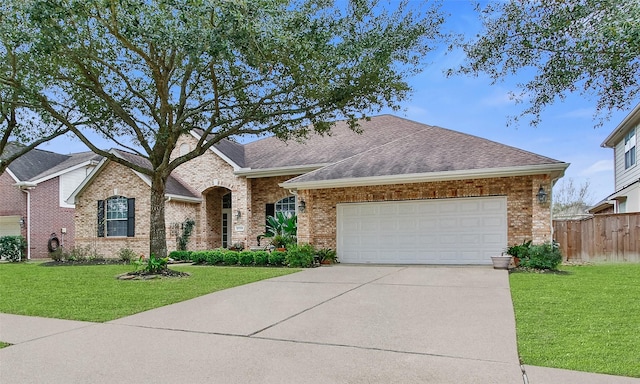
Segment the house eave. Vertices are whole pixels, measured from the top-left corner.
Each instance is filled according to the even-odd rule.
[[[616,144],[621,140],[623,136],[630,127],[635,123],[640,122],[640,102],[623,120],[605,139],[601,144],[601,147],[606,148],[614,148]]]
[[[165,194],[165,198],[167,199],[167,203],[169,201],[176,201],[188,203],[198,204],[202,202],[202,198],[193,197],[177,195],[173,194]]]
[[[100,163],[93,160],[89,160],[64,169],[62,170],[35,180],[33,180],[34,182],[39,183],[58,177],[66,173],[68,173],[77,169],[93,165],[94,166],[95,166]]]
[[[539,165],[470,170],[435,172],[412,174],[378,176],[355,178],[310,181],[306,182],[289,182],[279,183],[279,187],[291,189],[320,189],[344,187],[351,187],[427,182],[445,181],[467,179],[474,179],[506,177],[536,175],[539,174],[548,174],[555,178],[563,177],[565,169],[570,165],[567,163]]]
[[[279,167],[267,168],[259,169],[243,168],[235,171],[234,174],[238,176],[242,176],[248,178],[259,178],[279,176],[304,174],[332,164],[330,163],[321,163],[323,164],[299,165],[295,166]]]

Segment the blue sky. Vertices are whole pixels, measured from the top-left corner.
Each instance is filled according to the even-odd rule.
[[[558,101],[551,107],[544,110],[541,123],[535,128],[528,125],[528,119],[522,118],[518,126],[507,126],[509,116],[519,115],[524,107],[509,99],[509,91],[516,91],[515,83],[526,80],[515,76],[493,86],[487,76],[474,77],[458,76],[448,78],[442,73],[449,68],[454,68],[462,62],[464,57],[461,52],[449,52],[443,47],[430,55],[432,64],[421,74],[409,80],[414,89],[413,97],[403,104],[403,110],[393,114],[427,124],[439,126],[482,137],[566,162],[571,163],[564,178],[572,177],[575,183],[580,184],[586,181],[590,183],[591,203],[595,203],[614,191],[613,170],[613,150],[599,147],[601,143],[630,111],[617,111],[612,114],[611,119],[600,127],[594,128],[597,122],[594,118],[595,100],[571,94],[562,102]],[[478,31],[480,24],[469,0],[445,0],[443,10],[449,14],[444,29],[472,37]],[[86,147],[76,139],[62,137],[41,146],[41,149],[62,153],[85,151]],[[113,145],[106,142],[101,146],[108,148]]]

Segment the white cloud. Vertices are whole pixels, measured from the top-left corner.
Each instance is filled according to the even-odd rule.
[[[591,165],[587,168],[583,170],[580,174],[584,176],[589,176],[597,173],[604,172],[613,172],[614,169],[612,160],[599,160]]]

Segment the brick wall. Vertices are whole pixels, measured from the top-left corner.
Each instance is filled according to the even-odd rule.
[[[2,196],[0,199],[0,216],[20,216],[26,219],[27,215],[27,194],[21,191],[14,185],[17,182],[5,171],[0,177],[0,195]],[[26,225],[21,231],[22,236],[26,239],[27,235]]]
[[[75,236],[74,213],[74,208],[63,208],[59,206],[59,177],[44,181],[38,184],[37,187],[30,191],[31,199],[31,258],[45,258],[49,257],[48,246],[48,242],[52,234],[55,234],[59,241],[66,249],[72,249],[75,245],[74,240]],[[62,228],[66,228],[66,234],[62,234]]]
[[[178,167],[173,173],[191,187],[194,191],[202,194],[203,200],[198,214],[201,219],[201,223],[194,234],[193,245],[194,249],[209,249],[221,247],[221,212],[222,196],[228,192],[232,193],[231,227],[232,231],[230,243],[243,242],[246,246],[250,239],[249,232],[252,210],[247,178],[235,176],[233,167],[212,151],[207,151],[206,153]],[[196,139],[189,135],[184,135],[178,140],[172,159],[178,156],[181,146],[187,145],[188,150],[192,150],[196,144]],[[237,210],[242,213],[239,219],[236,215]]]
[[[52,233],[56,235],[65,248],[69,249],[74,247],[74,208],[61,208],[59,202],[59,179],[57,177],[40,183],[33,189],[29,191],[31,206],[31,215],[30,219],[22,230],[22,234],[27,240],[27,225],[31,225],[30,247],[31,253],[31,258],[49,258],[48,243]],[[0,178],[0,189],[2,196],[0,200],[0,216],[18,215],[27,219],[27,193],[21,191],[14,185],[15,181],[5,172]],[[62,228],[66,228],[67,234],[62,234]]]
[[[336,207],[337,203],[386,201],[393,200],[413,200],[464,197],[507,196],[508,244],[514,244],[533,239],[534,242],[549,241],[551,233],[551,227],[549,203],[541,206],[537,201],[536,195],[540,185],[544,185],[546,190],[550,190],[548,177],[544,175],[516,177],[480,179],[474,180],[433,182],[360,187],[338,188],[299,191],[299,196],[306,201],[306,212],[299,216],[298,227],[298,242],[308,242],[320,247],[336,248]]]
[[[255,179],[249,179],[250,183],[251,193],[253,200],[251,203],[252,216],[250,226],[250,231],[251,236],[249,242],[249,246],[257,246],[257,236],[265,232],[266,212],[266,204],[273,204],[282,199],[292,194],[286,189],[281,188],[278,184],[297,176],[298,175],[281,176]]]
[[[5,171],[0,177],[0,193],[2,197],[0,200],[0,216],[12,216],[17,215],[22,216],[26,216],[26,194],[22,192],[14,185],[17,182]]]
[[[117,257],[118,251],[122,248],[129,248],[140,254],[148,255],[149,251],[150,205],[150,190],[148,185],[130,169],[116,163],[108,162],[103,169],[77,198],[75,213],[75,240],[76,246],[89,246],[105,257]],[[123,196],[129,198],[135,198],[135,214],[136,220],[135,237],[97,237],[97,201],[106,199],[115,195]]]

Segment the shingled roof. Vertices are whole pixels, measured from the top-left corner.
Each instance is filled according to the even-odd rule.
[[[464,171],[496,170],[533,168],[537,172],[547,166],[561,173],[567,168],[567,163],[475,136],[439,127],[427,125],[391,115],[382,115],[360,122],[362,135],[352,131],[344,120],[337,122],[329,135],[312,134],[302,142],[292,140],[284,142],[274,137],[265,138],[244,145],[244,158],[235,163],[244,167],[238,174],[250,175],[268,169],[294,169],[306,166],[305,174],[288,181],[287,185],[345,179],[385,177],[398,175],[451,174]],[[216,147],[229,158],[233,155],[226,152],[225,144]]]
[[[170,175],[166,183],[166,187],[165,194],[199,199],[201,195],[193,191],[184,182],[174,175]],[[144,168],[151,169],[151,163],[146,159],[138,155],[121,150],[114,149],[110,150],[119,156],[128,161]],[[149,185],[151,180],[145,175],[141,175]]]
[[[516,169],[520,167],[550,166],[555,165],[566,168],[566,163],[486,139],[438,127],[419,124],[415,130],[405,136],[399,135],[392,141],[378,145],[358,154],[293,179],[286,183],[295,183],[355,178],[367,178],[398,175],[412,175],[481,170]],[[417,124],[410,121],[408,125]]]
[[[36,176],[49,170],[70,159],[71,155],[64,155],[38,149],[33,149],[19,157],[9,164],[8,168],[15,177],[20,181],[32,181]],[[5,149],[6,153],[10,155],[20,150],[19,144],[9,143]]]

